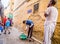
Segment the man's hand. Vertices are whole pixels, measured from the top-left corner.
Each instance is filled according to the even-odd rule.
[[[49,15],[45,13],[44,16],[47,17]]]
[[[25,31],[29,29],[29,25],[27,25]]]

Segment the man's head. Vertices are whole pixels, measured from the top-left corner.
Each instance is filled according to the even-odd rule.
[[[49,5],[48,3],[48,8],[50,6],[54,6],[56,4],[56,0],[50,0]]]
[[[26,22],[26,20],[24,20],[23,23],[24,25]]]
[[[3,17],[6,18],[6,16]]]
[[[10,20],[10,18],[7,19]]]

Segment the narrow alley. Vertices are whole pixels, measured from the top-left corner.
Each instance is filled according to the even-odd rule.
[[[0,0],[0,44],[60,44],[60,0]],[[26,35],[26,40],[23,40],[19,37],[21,37],[22,34],[23,36],[23,33],[25,37]],[[9,30],[10,34],[8,34],[8,32]],[[6,33],[7,31],[7,35]]]

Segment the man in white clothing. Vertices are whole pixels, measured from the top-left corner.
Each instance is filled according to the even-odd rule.
[[[44,15],[46,18],[44,25],[44,44],[51,44],[51,38],[54,32],[55,28],[58,15],[58,11],[56,7],[53,6],[57,3],[56,2],[55,0],[51,0],[46,11]]]

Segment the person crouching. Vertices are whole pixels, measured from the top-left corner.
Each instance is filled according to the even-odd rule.
[[[28,34],[27,38],[31,38],[28,40],[31,41],[32,34],[33,30],[34,24],[32,20],[25,20],[24,19],[23,24],[26,24],[26,27],[30,29],[28,29]]]

